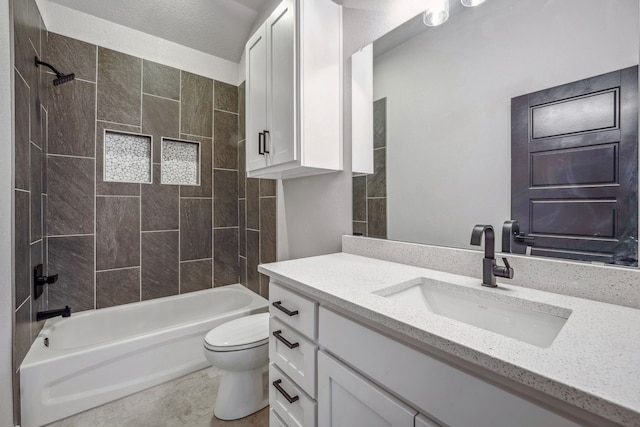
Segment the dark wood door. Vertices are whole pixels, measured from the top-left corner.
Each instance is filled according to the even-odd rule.
[[[512,161],[512,218],[519,222],[521,231],[534,239],[512,244],[512,251],[518,253],[529,252],[534,255],[634,266],[638,266],[638,66],[617,71],[517,97],[512,99],[511,135]]]

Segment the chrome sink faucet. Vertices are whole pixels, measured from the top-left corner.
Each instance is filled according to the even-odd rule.
[[[497,266],[495,258],[495,235],[492,225],[476,225],[473,229],[470,244],[480,246],[483,233],[485,236],[485,240],[483,264],[483,281],[482,286],[491,287],[497,287],[496,281],[496,277],[513,278],[514,271],[510,266],[506,258],[502,257],[505,267]]]

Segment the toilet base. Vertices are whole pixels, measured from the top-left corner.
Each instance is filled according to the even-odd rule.
[[[214,408],[214,414],[218,419],[225,420],[233,420],[243,418],[262,409],[268,405],[268,365],[267,364],[253,370],[241,371],[225,371],[221,379]]]

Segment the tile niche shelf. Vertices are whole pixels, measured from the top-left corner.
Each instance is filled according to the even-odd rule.
[[[200,143],[196,142],[166,138],[162,138],[161,159],[161,184],[186,185],[191,185],[195,186],[200,185]]]
[[[152,136],[119,131],[105,130],[104,141],[104,182],[114,182],[143,183],[152,183]]]

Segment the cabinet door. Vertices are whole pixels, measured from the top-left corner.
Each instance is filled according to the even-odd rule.
[[[266,22],[266,36],[268,41],[267,56],[268,77],[267,92],[267,114],[268,132],[266,139],[268,165],[277,165],[297,160],[296,136],[297,132],[296,117],[296,51],[295,26],[296,19],[295,0],[284,0],[276,9]]]
[[[322,427],[350,427],[354,426],[381,427],[413,427],[417,412],[413,410],[360,376],[331,358],[321,351],[318,355],[318,425]]]
[[[267,126],[267,49],[266,26],[262,26],[246,44],[246,104],[247,108],[246,115],[246,167],[248,171],[264,168],[267,164],[266,155],[261,153],[263,147],[259,147]]]

